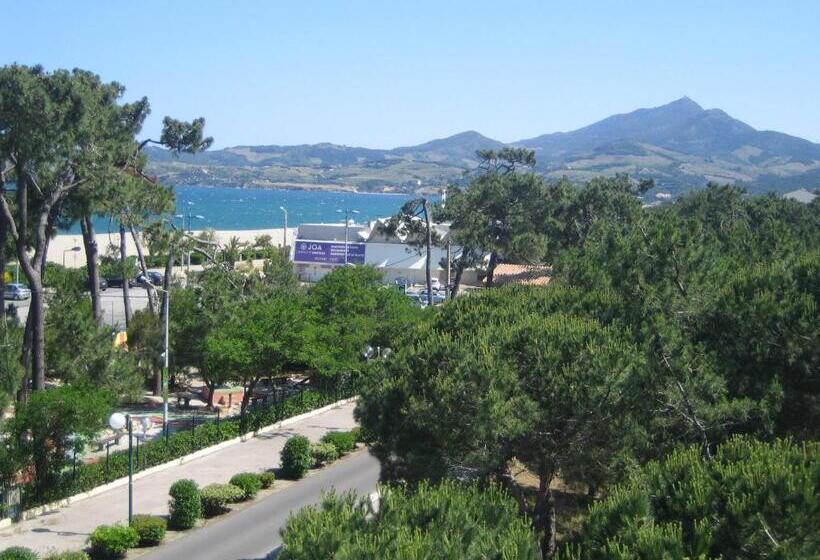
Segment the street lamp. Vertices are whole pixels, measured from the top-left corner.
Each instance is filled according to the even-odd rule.
[[[63,268],[65,268],[65,256],[67,252],[77,252],[81,251],[81,247],[77,246],[70,248],[63,251],[63,256],[62,260]]]
[[[280,206],[280,210],[284,213],[283,239],[283,251],[286,257],[288,256],[287,245],[288,220],[288,212],[284,206]]]
[[[345,243],[344,264],[347,265],[348,263],[348,239],[349,219],[349,215],[352,214],[356,215],[359,214],[359,211],[354,209],[337,209],[336,212],[345,214]]]
[[[130,414],[123,414],[115,411],[109,418],[109,425],[114,431],[119,431],[126,427],[128,431],[128,521],[130,526],[133,515],[133,447],[132,443],[133,427]]]

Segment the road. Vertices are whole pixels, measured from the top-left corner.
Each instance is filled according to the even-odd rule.
[[[370,494],[376,487],[379,474],[379,462],[366,452],[361,452],[262,500],[247,509],[228,515],[225,519],[191,533],[140,557],[140,560],[175,560],[183,558],[195,558],[199,560],[260,560],[274,557],[281,544],[280,530],[284,527],[290,514],[307,505],[317,503],[323,491],[333,488],[340,491],[354,490],[363,495]]]
[[[101,297],[103,320],[105,324],[124,326],[125,320],[123,294],[121,288],[110,288],[100,293]],[[147,296],[145,288],[134,287],[129,290],[129,299],[131,303],[132,311],[143,309],[147,307]],[[29,309],[30,300],[16,301],[10,301],[6,300],[5,305],[11,304],[17,308],[17,316],[21,323],[25,322]]]

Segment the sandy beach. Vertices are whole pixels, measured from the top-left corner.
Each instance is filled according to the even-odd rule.
[[[61,234],[52,239],[49,245],[47,260],[57,264],[65,264],[66,267],[77,268],[85,265],[85,256],[81,234]],[[284,228],[278,228],[249,230],[215,231],[217,241],[223,245],[229,242],[231,238],[236,237],[241,242],[253,242],[258,236],[269,235],[274,246],[282,246]],[[97,233],[96,237],[99,249],[100,255],[109,254],[113,250],[118,256],[119,246],[119,233]],[[126,235],[126,250],[128,255],[136,255],[136,249],[131,235]],[[292,244],[296,234],[297,228],[288,228],[287,237],[288,245]],[[143,243],[143,250],[149,255],[147,244]],[[202,231],[194,231],[192,235],[199,235]]]

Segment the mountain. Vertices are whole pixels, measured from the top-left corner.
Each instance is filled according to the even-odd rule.
[[[719,109],[705,109],[687,96],[665,105],[612,116],[574,131],[547,134],[509,144],[536,151],[537,170],[551,178],[566,176],[577,181],[622,172],[638,177],[654,178],[659,189],[676,192],[703,185],[708,181],[743,184],[753,191],[773,190],[784,191],[803,186],[816,186],[820,177],[820,144],[773,131],[759,131]],[[508,145],[471,130],[418,145],[388,149],[372,149],[324,143],[292,146],[240,146],[177,157],[157,148],[147,150],[151,171],[170,183],[205,184],[268,187],[342,189],[393,192],[417,190],[419,186],[437,188],[449,182],[463,180],[464,173],[476,167],[475,151],[482,149],[498,149]]]

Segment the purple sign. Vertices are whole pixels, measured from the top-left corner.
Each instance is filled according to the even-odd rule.
[[[300,240],[296,239],[295,244],[294,261],[306,263],[339,264],[345,264],[345,242],[339,242],[318,241]],[[352,264],[365,264],[365,243],[347,243],[347,263]]]

